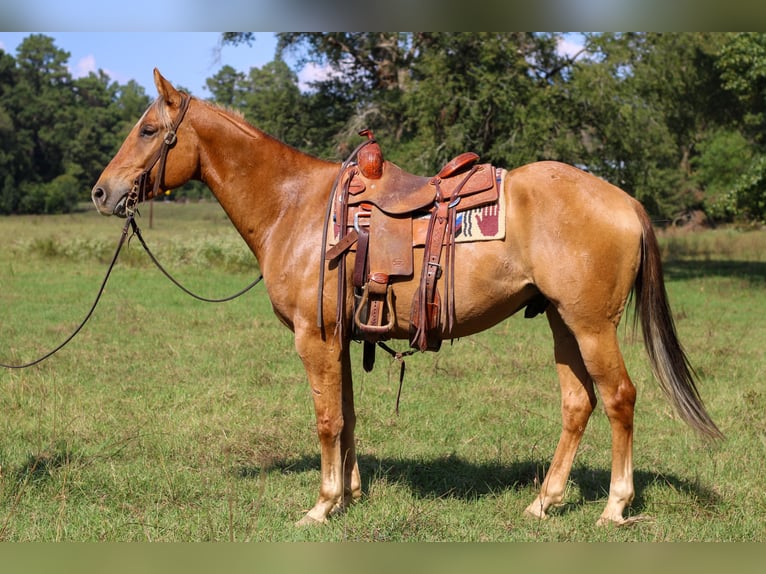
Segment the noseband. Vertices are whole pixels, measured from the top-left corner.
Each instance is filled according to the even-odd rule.
[[[159,161],[159,166],[157,176],[154,182],[151,197],[156,197],[160,186],[160,182],[164,179],[165,165],[169,150],[174,146],[177,140],[176,132],[188,109],[191,97],[182,93],[182,99],[178,115],[165,135],[161,144],[149,160],[146,167],[133,182],[133,186],[126,199],[125,210],[127,216],[133,216],[138,203],[148,198],[147,187],[150,172]]]

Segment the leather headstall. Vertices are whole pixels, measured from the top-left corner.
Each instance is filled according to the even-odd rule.
[[[181,92],[181,101],[179,113],[163,138],[161,145],[150,158],[144,170],[134,180],[132,188],[127,197],[125,205],[126,216],[133,216],[138,203],[148,198],[147,187],[150,172],[159,161],[159,166],[152,190],[151,198],[156,197],[162,180],[164,179],[165,165],[169,150],[174,146],[177,140],[177,130],[185,115],[191,100],[191,96]]]

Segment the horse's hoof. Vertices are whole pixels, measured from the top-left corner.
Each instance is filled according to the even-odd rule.
[[[524,514],[528,516],[542,520],[549,518],[547,514],[543,509],[541,505],[537,500],[531,504],[524,510]]]
[[[640,522],[654,522],[653,518],[647,515],[638,515],[627,518],[620,517],[617,519],[601,516],[597,522],[597,526],[604,526],[625,527],[633,525]]]
[[[305,516],[295,523],[295,527],[301,527],[314,526],[324,524],[328,521],[325,519],[316,519],[312,517],[307,513]]]

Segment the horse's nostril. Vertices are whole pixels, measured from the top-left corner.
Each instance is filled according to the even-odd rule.
[[[94,199],[99,200],[103,198],[105,194],[105,192],[103,188],[98,187],[93,190],[92,195]]]

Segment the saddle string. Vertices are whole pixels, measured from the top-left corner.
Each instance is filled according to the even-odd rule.
[[[385,351],[394,359],[399,362],[400,366],[399,375],[399,383],[395,405],[395,414],[399,416],[399,408],[406,368],[406,364],[404,358],[413,354],[418,351],[415,349],[410,349],[403,352],[397,351],[389,346],[384,341],[377,341],[377,345]]]
[[[325,260],[325,255],[329,225],[332,218],[332,207],[341,178],[363,148],[377,142],[373,137],[360,143],[342,163],[331,189],[328,200],[325,216],[320,251],[320,266],[318,284],[317,315],[317,327],[323,329],[324,325],[323,310],[323,291],[326,265]],[[338,290],[338,315],[336,319],[336,333],[342,340],[342,325],[343,319],[340,302],[345,296],[345,291],[341,285],[346,283],[340,279],[345,277],[345,257],[338,262],[339,285]],[[341,234],[345,228],[341,225]]]

